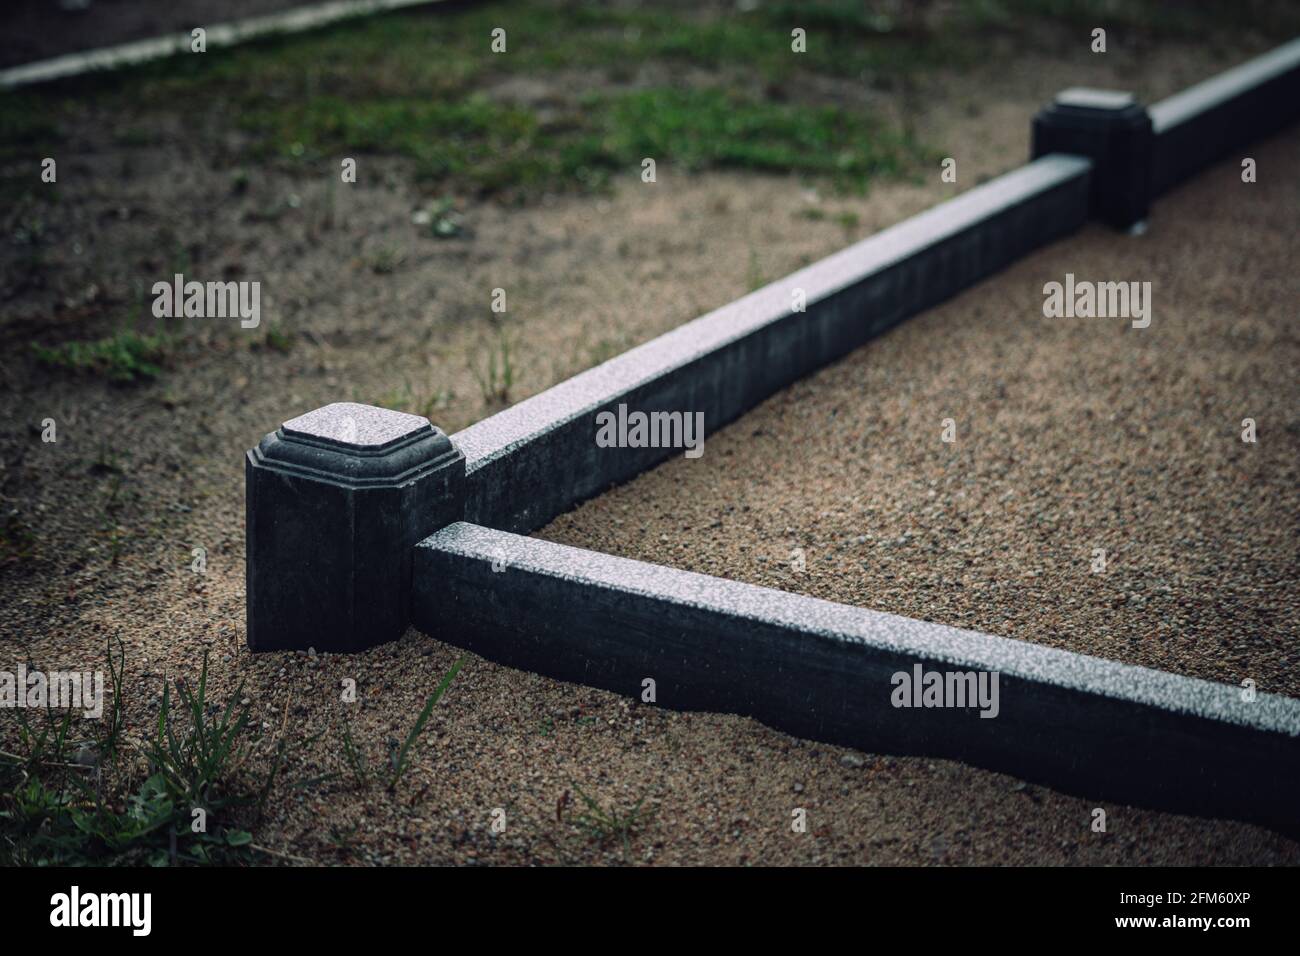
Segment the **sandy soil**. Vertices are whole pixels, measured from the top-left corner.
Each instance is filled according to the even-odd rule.
[[[701,459],[678,458],[553,523],[544,538],[1228,683],[1252,679],[1263,690],[1300,697],[1300,382],[1300,339],[1294,330],[1296,230],[1300,198],[1287,171],[1300,159],[1300,133],[1293,132],[1249,152],[1274,174],[1252,185],[1240,182],[1239,160],[1227,161],[1159,203],[1144,237],[1117,237],[1099,227],[1047,249],[793,387],[712,436]],[[1152,325],[1136,330],[1126,318],[1044,318],[1044,283],[1077,279],[1151,282]],[[1241,441],[1245,418],[1256,421],[1258,442]],[[954,421],[954,442],[942,441],[945,418]],[[792,567],[795,548],[804,552],[806,573]],[[1097,549],[1105,550],[1105,569],[1093,569]]]
[[[23,658],[45,668],[97,665],[108,637],[120,636],[128,650],[127,717],[133,733],[144,733],[156,714],[161,677],[195,674],[204,648],[211,650],[215,698],[241,692],[257,713],[264,748],[282,734],[296,744],[290,776],[344,770],[336,727],[346,714],[373,762],[404,735],[456,651],[418,634],[363,656],[249,655],[243,647],[243,451],[285,418],[341,398],[428,408],[449,432],[492,412],[468,367],[501,332],[515,336],[519,373],[512,399],[530,394],[1022,160],[1032,111],[1057,88],[1086,78],[1161,96],[1250,52],[1168,48],[1134,63],[1023,59],[986,77],[937,80],[914,116],[922,135],[959,159],[959,184],[940,185],[936,170],[918,171],[917,183],[879,183],[867,197],[835,197],[792,179],[710,174],[683,179],[664,167],[654,191],[628,177],[609,199],[555,198],[519,210],[466,202],[467,237],[441,242],[418,235],[410,214],[422,201],[402,163],[367,160],[355,191],[329,191],[332,169],[308,182],[259,166],[239,188],[232,177],[244,160],[224,118],[196,113],[183,119],[219,134],[215,150],[182,137],[182,117],[116,117],[94,103],[60,163],[61,202],[44,208],[39,262],[12,241],[0,255],[4,322],[0,327],[0,491],[6,521],[32,537],[29,554],[0,568],[0,626],[6,667]],[[1007,863],[1300,862],[1300,846],[1255,828],[1110,807],[1109,833],[1090,832],[1092,802],[950,763],[854,753],[794,740],[739,717],[672,714],[471,658],[441,705],[395,798],[340,782],[281,798],[257,833],[260,844],[315,862]],[[298,335],[287,354],[235,330],[202,327],[159,383],[129,390],[36,368],[26,344],[100,333],[180,256],[202,275],[262,280],[264,319]],[[579,788],[623,811],[645,796],[655,816],[624,846],[586,837],[575,822]],[[669,502],[654,494],[623,520],[658,523]],[[1264,463],[1281,454],[1268,404],[1260,414]],[[826,411],[808,384],[772,401]],[[510,313],[495,325],[487,308],[493,286],[509,289]],[[744,578],[752,566],[729,553],[703,568]],[[362,706],[344,709],[336,688],[345,676],[359,681]],[[894,335],[816,380],[820,390],[873,349],[896,348]],[[5,235],[15,235],[32,210],[5,208]],[[494,837],[488,828],[493,807],[508,809],[508,832]],[[792,808],[810,810],[809,833],[790,833]],[[386,245],[402,253],[392,272],[375,272]],[[207,574],[190,573],[191,548],[207,548]],[[40,421],[56,418],[59,442],[41,443]],[[954,450],[974,457],[975,424]],[[1036,336],[1067,336],[1032,315]],[[708,469],[729,438],[720,434],[703,460]]]

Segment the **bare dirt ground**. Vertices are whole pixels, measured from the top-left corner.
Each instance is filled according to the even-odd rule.
[[[910,105],[920,135],[959,160],[959,184],[939,184],[937,169],[917,170],[917,183],[878,183],[866,197],[839,196],[791,178],[715,173],[679,177],[666,167],[653,189],[629,172],[608,198],[550,197],[523,209],[463,201],[467,235],[439,242],[417,231],[410,218],[424,200],[401,160],[364,159],[356,187],[331,189],[333,167],[309,182],[265,166],[244,170],[239,134],[219,115],[120,116],[87,101],[85,120],[60,160],[61,202],[41,209],[35,244],[29,206],[6,208],[0,364],[0,481],[9,558],[0,571],[0,625],[7,668],[22,659],[44,668],[99,666],[109,637],[127,646],[127,724],[138,737],[156,717],[162,677],[194,676],[204,649],[211,651],[215,700],[240,692],[255,708],[263,749],[283,735],[297,745],[289,776],[339,770],[345,779],[277,799],[255,835],[268,848],[313,862],[1006,863],[1300,863],[1298,844],[1249,826],[1110,807],[1110,833],[1090,832],[1092,802],[946,762],[861,754],[795,740],[739,717],[661,712],[594,690],[554,682],[471,657],[435,714],[396,797],[348,783],[336,731],[347,713],[359,744],[375,762],[406,730],[457,651],[421,634],[361,656],[249,655],[243,646],[243,451],[289,416],[343,398],[423,410],[450,432],[494,411],[470,371],[502,333],[513,337],[518,373],[510,399],[521,398],[1024,160],[1030,114],[1059,87],[1084,82],[1126,86],[1157,98],[1259,50],[1169,46],[1139,61],[1023,58],[972,76],[939,78]],[[214,276],[263,281],[263,327],[251,335],[217,326],[190,329],[187,344],[158,383],[126,389],[37,367],[27,343],[85,337],[138,303],[140,285],[180,262]],[[627,811],[643,798],[654,816],[640,821],[629,843],[588,837],[575,822],[580,787],[606,806]],[[771,403],[826,410],[812,390],[838,381],[876,349],[895,350],[906,329]],[[222,132],[224,150],[193,146],[183,133],[194,125]],[[1283,425],[1265,425],[1260,452],[1274,462]],[[713,569],[745,578],[753,568],[731,551]],[[339,681],[358,680],[360,709],[339,703]],[[508,315],[491,317],[490,289],[508,289]],[[651,522],[658,488],[624,521]],[[809,833],[790,833],[790,810],[809,809]],[[207,574],[190,573],[192,548],[208,550]],[[488,832],[495,807],[508,810],[506,834]],[[733,438],[720,434],[704,459],[706,469]],[[1075,336],[1029,316],[1037,335]],[[58,442],[41,442],[41,421],[56,419]],[[264,333],[274,326],[294,337],[287,349]],[[876,93],[884,109],[904,110],[903,102]],[[1121,546],[1122,569],[1137,560]]]

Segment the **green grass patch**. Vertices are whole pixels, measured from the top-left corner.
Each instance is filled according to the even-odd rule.
[[[455,104],[388,98],[372,102],[321,96],[306,107],[266,107],[243,115],[244,128],[260,135],[264,146],[289,159],[314,162],[346,150],[403,155],[415,159],[417,174],[426,181],[455,183],[484,192],[577,189],[602,186],[617,170],[636,175],[644,156],[688,170],[727,168],[826,176],[860,187],[872,176],[896,174],[921,151],[903,135],[870,117],[831,106],[801,106],[773,102],[724,89],[686,89],[658,87],[587,97],[569,118],[543,126],[531,111],[476,96]]]
[[[530,111],[475,96],[457,102],[386,96],[362,99],[323,95],[303,104],[266,104],[243,113],[240,126],[257,135],[260,152],[303,164],[316,164],[329,156],[374,153],[406,156],[416,160],[416,174],[425,181],[463,183],[490,190],[510,185],[527,186],[549,176],[561,175],[570,164],[560,162],[568,144],[541,138],[537,119]]]
[[[764,84],[821,72],[844,77],[917,68],[935,47],[885,36],[872,21],[821,15],[807,55],[790,49],[791,11],[739,13],[621,10],[598,6],[504,3],[433,15],[381,16],[298,37],[278,38],[200,56],[184,56],[99,78],[96,91],[77,97],[102,107],[165,112],[201,107],[210,115],[228,114],[253,140],[253,153],[261,159],[306,168],[345,155],[383,154],[410,157],[422,182],[489,192],[531,193],[603,187],[616,171],[636,172],[643,155],[692,169],[738,168],[862,179],[895,168],[899,143],[855,106],[782,103],[783,91],[762,92]],[[29,153],[31,143],[58,135],[58,116],[74,108],[75,83],[32,96],[66,99],[41,105],[0,97],[0,141],[18,152]],[[555,85],[544,108],[491,93],[494,86],[518,77]],[[687,64],[706,71],[716,90],[667,87]],[[151,133],[135,116],[116,134],[119,141],[146,143]],[[509,52],[497,56],[488,48],[492,28],[505,24]],[[637,69],[650,76],[628,80]]]
[[[1134,37],[1187,41],[1258,33],[1284,40],[1300,29],[1300,6],[1249,0],[1229,4],[1200,0],[957,0],[951,3],[872,4],[856,0],[769,2],[742,13],[728,3],[652,10],[606,5],[515,1],[369,17],[315,32],[171,59],[38,91],[0,95],[0,157],[36,164],[89,109],[121,114],[118,142],[145,148],[155,136],[147,113],[231,118],[194,122],[192,132],[221,150],[227,121],[251,134],[256,158],[306,170],[362,153],[408,157],[431,192],[459,189],[520,194],[601,188],[619,171],[634,173],[644,155],[689,169],[732,168],[828,177],[853,186],[900,172],[919,150],[906,132],[888,128],[845,92],[844,84],[913,90],[926,72],[980,67],[996,37],[1012,37],[1041,49],[1043,41],[1087,45],[1091,28],[1102,25],[1119,45]],[[490,52],[491,31],[498,26],[507,30],[507,53]],[[806,30],[807,53],[791,52],[791,30]]]
[[[556,70],[597,70],[615,78],[657,63],[673,69],[686,65],[770,79],[817,75],[845,77],[888,76],[946,66],[973,66],[983,61],[988,33],[1030,37],[1049,27],[1062,34],[1096,26],[1155,39],[1190,39],[1213,33],[1263,33],[1283,40],[1300,28],[1300,8],[1267,0],[1245,0],[1230,4],[1209,0],[970,0],[944,4],[877,4],[854,0],[765,3],[745,13],[724,5],[648,10],[594,4],[533,2],[482,3],[461,11],[434,11],[367,18],[305,35],[270,39],[246,46],[152,64],[122,77],[133,93],[159,98],[218,90],[246,101],[273,99],[300,101],[319,95],[449,96],[469,92],[486,77],[516,74],[530,76]],[[508,52],[494,55],[488,47],[492,29],[507,29]],[[799,27],[807,32],[807,53],[792,53],[790,31]]]
[[[871,175],[899,173],[903,159],[915,151],[901,136],[873,119],[832,107],[797,106],[758,100],[720,89],[667,89],[655,88],[597,101],[606,127],[605,143],[612,154],[630,158],[634,166],[641,156],[662,158],[691,170],[715,167],[827,175],[862,183]]]
[[[292,351],[296,342],[296,336],[292,331],[288,331],[276,323],[272,323],[267,326],[263,341],[264,346],[272,351],[287,354]]]
[[[50,368],[100,376],[118,384],[133,384],[151,381],[162,374],[162,367],[171,354],[174,344],[172,337],[164,333],[145,334],[127,328],[105,338],[86,341],[72,341],[49,347],[34,342],[32,346],[38,362]]]
[[[0,750],[0,863],[19,866],[228,864],[254,861],[257,850],[250,831],[241,825],[258,820],[275,784],[283,758],[283,744],[277,749],[261,779],[254,779],[241,769],[249,756],[247,737],[252,721],[250,708],[236,706],[242,687],[223,708],[207,699],[207,654],[195,688],[182,681],[165,684],[160,712],[151,738],[138,747],[125,747],[122,701],[125,654],[119,642],[117,656],[108,651],[109,682],[103,719],[94,723],[91,739],[79,739],[83,719],[71,711],[47,711],[32,720],[22,708],[15,711],[18,734],[14,751]],[[292,786],[304,786],[321,781],[300,781]],[[178,707],[171,706],[174,686]]]

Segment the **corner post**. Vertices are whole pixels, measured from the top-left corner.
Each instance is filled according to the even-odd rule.
[[[1154,140],[1152,122],[1146,110],[1130,93],[1078,87],[1065,90],[1034,117],[1032,135],[1032,159],[1051,153],[1066,153],[1086,156],[1094,162],[1090,183],[1089,213],[1118,229],[1131,230],[1146,219],[1150,202],[1152,153]]]
[[[287,421],[246,454],[246,571],[247,643],[253,651],[305,649],[340,652],[359,651],[399,638],[410,622],[412,548],[418,541],[464,515],[465,458],[445,434],[422,417],[355,403],[334,403]]]

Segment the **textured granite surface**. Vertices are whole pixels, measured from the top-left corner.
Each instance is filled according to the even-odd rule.
[[[637,697],[647,677],[656,681],[658,706],[745,714],[794,735],[879,752],[949,757],[1072,792],[1183,812],[1261,822],[1290,833],[1300,829],[1300,810],[1293,793],[1300,771],[1300,702],[1264,693],[1247,702],[1238,688],[579,549],[458,522],[418,543],[413,561],[412,616],[416,628],[505,664]],[[900,707],[891,698],[895,678],[918,667],[934,672],[998,676],[997,714],[989,720],[968,706]]]
[[[381,448],[414,434],[430,430],[430,423],[422,417],[389,409],[349,402],[342,402],[326,405],[284,422],[282,428],[284,435],[318,440],[334,444],[359,448]]]
[[[532,530],[578,502],[637,474],[673,453],[672,449],[595,449],[595,414],[624,402],[637,409],[704,413],[706,431],[721,426],[791,382],[845,354],[910,315],[936,304],[1025,254],[1083,225],[1086,215],[1089,160],[1055,154],[1043,157],[881,232],[455,434],[452,439],[466,456],[468,490],[466,520],[516,531]],[[792,311],[796,289],[805,294],[806,312]]]

